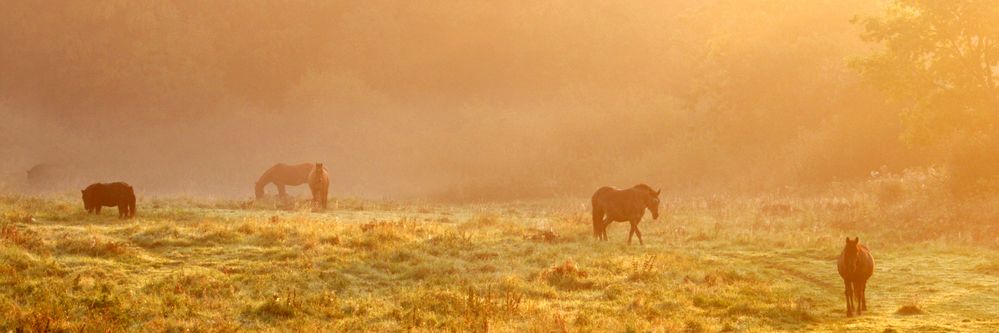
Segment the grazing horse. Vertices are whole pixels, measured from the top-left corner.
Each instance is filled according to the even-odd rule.
[[[327,206],[329,182],[329,176],[328,172],[324,167],[322,163],[316,163],[310,172],[308,178],[308,183],[313,196],[314,207],[318,209],[325,210]]]
[[[79,168],[64,164],[41,163],[33,166],[32,168],[26,171],[26,175],[27,183],[32,191],[40,192],[59,191],[70,185],[80,185],[83,183],[82,174]]]
[[[105,206],[109,207],[114,206],[118,207],[119,214],[119,218],[131,218],[135,216],[136,198],[133,187],[126,183],[122,182],[117,182],[113,183],[96,183],[89,186],[85,189],[81,191],[85,209],[90,213],[94,213],[100,215],[101,209]]]
[[[631,245],[632,235],[637,235],[640,243],[643,244],[641,233],[637,226],[643,217],[646,209],[651,211],[653,219],[658,219],[660,201],[658,197],[662,190],[653,190],[649,185],[640,184],[628,189],[622,190],[607,186],[599,188],[593,195],[591,201],[592,205],[593,231],[595,238],[607,240],[606,228],[613,222],[630,222],[631,226],[627,243]]]
[[[857,316],[867,310],[865,293],[867,280],[872,276],[874,270],[875,264],[873,257],[867,247],[859,244],[859,236],[852,240],[847,236],[845,246],[837,261],[839,275],[843,278],[845,286],[845,293],[847,304],[847,317],[853,317],[855,308]]]
[[[283,163],[279,163],[270,168],[260,177],[256,183],[255,190],[256,198],[259,199],[263,198],[265,194],[264,189],[266,185],[273,183],[277,186],[279,197],[283,199],[287,197],[285,186],[296,186],[308,183],[313,196],[313,202],[318,203],[322,200],[321,206],[325,207],[325,200],[328,193],[328,184],[329,180],[328,173],[321,163],[306,163],[294,165],[288,165]],[[314,172],[317,168],[322,171]]]

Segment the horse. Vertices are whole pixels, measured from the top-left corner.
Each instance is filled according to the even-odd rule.
[[[631,226],[628,238],[628,244],[631,245],[632,235],[637,235],[641,245],[643,245],[642,235],[637,226],[642,219],[646,209],[651,211],[653,219],[658,219],[660,202],[659,197],[661,190],[654,190],[649,186],[642,183],[631,188],[623,190],[608,186],[599,188],[593,195],[591,201],[592,206],[593,232],[596,239],[607,240],[606,228],[613,222],[630,222]]]
[[[837,263],[838,272],[844,281],[845,287],[845,293],[847,304],[847,316],[852,318],[855,309],[857,315],[861,315],[862,311],[867,311],[866,300],[866,284],[868,279],[872,276],[875,266],[874,258],[867,247],[859,244],[859,236],[852,240],[847,236],[845,246],[838,258]]]
[[[136,198],[133,187],[126,183],[122,182],[115,182],[113,183],[96,183],[89,186],[81,191],[84,207],[89,213],[100,215],[101,209],[105,206],[109,207],[116,206],[119,212],[119,218],[131,218],[135,216]]]
[[[296,186],[304,184],[308,181],[308,177],[314,166],[312,163],[306,163],[294,165],[290,165],[282,163],[279,163],[266,170],[256,183],[255,189],[256,199],[262,199],[265,193],[264,189],[266,185],[273,183],[277,187],[279,197],[283,198],[287,196],[285,186]]]
[[[328,193],[328,173],[321,163],[307,163],[292,165],[282,163],[278,163],[267,170],[264,173],[257,181],[255,187],[255,195],[258,200],[263,198],[265,194],[264,189],[266,185],[274,183],[278,190],[278,196],[283,199],[287,197],[285,186],[296,186],[308,183],[312,192],[314,203],[318,203],[321,198],[323,201],[321,205],[325,209],[325,200]],[[311,182],[313,173],[316,173],[315,182]],[[318,168],[322,171],[317,172],[313,171]]]
[[[327,208],[329,181],[329,176],[328,172],[324,167],[322,163],[316,163],[310,172],[308,178],[308,183],[313,196],[314,207],[323,210]]]
[[[78,185],[82,183],[79,178],[80,174],[78,169],[65,164],[41,163],[35,165],[30,169],[26,171],[26,177],[27,183],[32,191],[45,192],[63,189],[67,184]]]

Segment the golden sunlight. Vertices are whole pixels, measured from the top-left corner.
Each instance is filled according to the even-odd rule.
[[[97,331],[606,332],[999,331],[999,36],[999,0],[925,0],[407,1],[222,1],[8,0],[0,13],[0,251],[0,332]]]

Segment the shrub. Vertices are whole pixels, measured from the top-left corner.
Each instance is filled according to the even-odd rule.
[[[634,281],[648,281],[660,276],[658,271],[659,267],[656,255],[647,255],[643,257],[636,259],[631,262],[628,279]]]
[[[537,242],[550,243],[555,243],[560,242],[561,238],[559,234],[552,230],[546,230],[533,228],[526,231],[523,237],[525,240],[529,240]]]
[[[121,241],[111,240],[96,236],[92,236],[85,238],[70,238],[59,241],[55,247],[56,250],[63,253],[85,255],[95,257],[113,257],[125,255],[130,253],[129,243]]]
[[[472,246],[472,234],[470,233],[454,231],[447,231],[445,232],[434,236],[428,239],[428,243],[433,246],[448,248],[467,248]]]
[[[925,313],[921,306],[921,299],[917,296],[912,296],[907,303],[900,307],[896,312],[897,314],[904,315],[919,315]]]
[[[4,222],[0,224],[0,240],[6,241],[29,250],[38,249],[42,247],[43,243],[40,237],[36,232],[29,230],[21,230],[13,223]]]
[[[593,282],[587,281],[588,273],[581,269],[570,259],[560,264],[551,267],[541,272],[540,278],[548,284],[561,289],[571,290],[586,289],[593,287]]]

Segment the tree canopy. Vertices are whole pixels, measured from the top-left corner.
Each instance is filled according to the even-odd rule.
[[[929,146],[960,142],[981,142],[993,140],[999,115],[999,93],[997,71],[999,67],[999,1],[987,0],[937,1],[933,0],[894,0],[882,16],[855,20],[864,26],[863,40],[881,45],[882,49],[872,55],[853,61],[853,65],[861,72],[865,79],[887,94],[890,100],[902,109],[903,130],[902,137],[907,144],[918,146]]]

